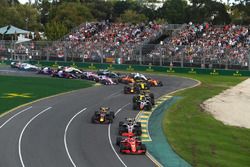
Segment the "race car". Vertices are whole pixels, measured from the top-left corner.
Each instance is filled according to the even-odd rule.
[[[37,73],[38,74],[51,75],[53,73],[53,69],[52,69],[49,67],[44,67],[40,69]]]
[[[120,123],[119,121],[119,133],[121,136],[125,136],[129,133],[133,133],[134,135],[139,136],[142,134],[141,124],[140,122],[136,122],[134,118],[126,118],[126,122],[121,121]]]
[[[120,148],[120,152],[126,154],[135,154],[142,155],[146,153],[146,146],[143,144],[142,143],[140,138],[133,135],[134,134],[130,135],[129,133],[129,135],[121,137],[117,137],[116,142],[116,143]]]
[[[36,66],[28,63],[19,63],[21,64],[16,64],[18,69],[20,70],[27,71],[38,71],[39,69],[40,68]]]
[[[102,124],[113,123],[113,118],[114,120],[115,116],[114,112],[110,111],[109,112],[110,108],[106,107],[100,107],[100,110],[95,112],[93,116],[92,117],[92,123],[98,123]]]
[[[131,83],[129,84],[124,86],[124,94],[130,94],[139,93],[140,91],[140,90],[139,86],[133,83]]]
[[[79,78],[75,75],[71,73],[67,72],[66,72],[63,70],[56,70],[58,71],[53,71],[51,75],[53,77],[63,78],[70,79],[76,79]]]
[[[150,86],[157,87],[163,86],[163,85],[162,81],[156,80],[158,79],[153,79],[148,77],[148,79],[145,75],[138,73],[131,73],[130,75],[136,82],[141,81],[148,82]]]
[[[147,81],[148,80],[146,76],[142,74],[138,73],[131,73],[129,76],[133,78],[135,79],[133,80],[138,80]]]
[[[100,78],[99,77],[96,73],[92,72],[83,72],[83,73],[80,77],[81,79],[85,79],[94,81],[99,82]]]
[[[81,78],[81,76],[83,73],[81,70],[73,67],[64,67],[63,70],[68,73],[70,73],[74,75],[78,78]]]
[[[134,102],[133,100],[133,109],[136,110],[143,110],[150,111],[152,108],[152,104],[150,100],[144,96],[140,96],[142,97]]]
[[[99,75],[105,75],[111,72],[112,71],[110,71],[107,69],[100,69],[96,72],[98,76]]]
[[[140,80],[138,81],[137,82],[136,80],[135,85],[141,89],[139,90],[149,90],[150,88],[150,84],[144,81]]]
[[[10,68],[19,68],[21,66],[21,62],[11,62],[10,66],[12,67]]]
[[[147,81],[150,85],[150,86],[155,87],[159,87],[163,86],[163,85],[162,81],[161,81],[154,79],[149,78]]]
[[[114,85],[118,84],[118,81],[115,81],[108,77],[103,75],[104,76],[99,76],[99,81],[101,84],[108,85]]]
[[[135,81],[133,78],[127,75],[123,76],[122,76],[117,80],[121,83],[128,84],[130,83],[134,83]]]
[[[144,97],[151,102],[152,105],[156,105],[155,104],[154,94],[149,91],[139,91],[141,92],[137,95],[133,96],[133,103],[136,103],[144,98]]]

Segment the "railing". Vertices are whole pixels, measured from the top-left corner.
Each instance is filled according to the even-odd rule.
[[[228,69],[241,69],[250,70],[250,48],[229,48],[225,49],[218,47],[208,47],[200,48],[202,47],[179,46],[175,47],[170,45],[150,44],[144,44],[140,47],[136,48],[134,44],[128,44],[124,45],[120,48],[118,47],[114,47],[104,44],[89,45],[85,43],[74,43],[70,41],[62,41],[54,42],[50,41],[28,42],[16,44],[10,41],[0,41],[0,57],[5,59],[21,61],[26,60],[62,61],[84,62],[110,63],[115,64],[133,64],[150,65],[178,67],[190,67]],[[149,48],[155,48],[153,51]]]

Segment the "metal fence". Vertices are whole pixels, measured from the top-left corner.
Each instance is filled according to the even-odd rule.
[[[111,46],[106,43],[83,43],[68,41],[43,41],[35,42],[33,41],[29,42],[17,43],[10,41],[0,41],[0,58],[5,59],[20,61],[35,60],[56,61],[92,62],[103,63],[129,64],[152,65],[165,66],[188,67],[210,68],[233,69],[246,69],[250,70],[250,58],[250,49],[245,47],[235,48],[207,47],[179,46],[147,44],[139,45],[135,43],[131,44],[125,44],[121,46]]]

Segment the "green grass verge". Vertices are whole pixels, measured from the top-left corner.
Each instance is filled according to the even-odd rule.
[[[224,90],[233,86],[247,78],[240,77],[213,76],[203,75],[176,74],[179,76],[184,76],[198,80],[202,82],[200,86],[173,94],[175,95],[183,97],[166,112],[163,119],[163,128],[169,142],[174,150],[182,157],[194,166],[205,167],[250,167],[250,130],[248,129],[234,127],[225,125],[221,122],[216,120],[208,113],[203,110],[200,105],[203,101],[218,94]]]
[[[7,76],[0,76],[0,110],[0,114],[10,109],[20,105],[26,103],[45,97],[60,93],[69,91],[88,87],[92,86],[92,82],[81,80],[72,80],[52,78],[27,77]],[[14,93],[18,95],[18,96],[12,96],[7,94]],[[31,97],[21,97],[19,95],[27,95]]]

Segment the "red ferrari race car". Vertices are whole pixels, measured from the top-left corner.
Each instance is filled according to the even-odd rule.
[[[143,144],[142,143],[139,137],[134,136],[134,134],[132,133],[128,133],[128,136],[122,137],[117,137],[116,143],[120,148],[120,152],[126,154],[145,154],[146,152],[146,146]]]

